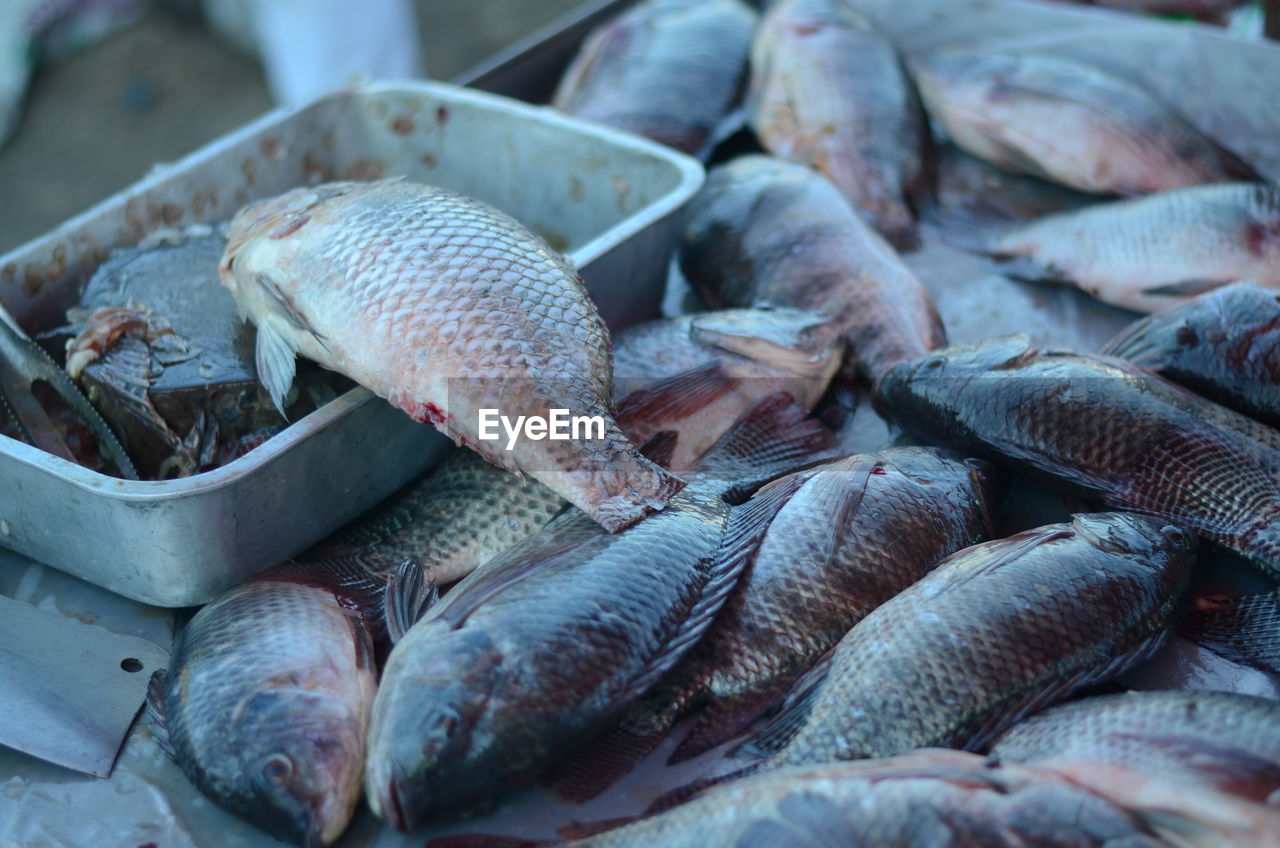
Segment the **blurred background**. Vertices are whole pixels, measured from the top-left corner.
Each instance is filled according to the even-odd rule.
[[[0,0],[0,60],[12,65],[0,70],[0,94],[30,69],[25,95],[12,97],[20,106],[9,118],[12,133],[0,149],[0,254],[20,245],[140,178],[157,162],[171,161],[272,108],[275,102],[247,18],[224,23],[220,29],[208,21],[207,4],[196,0]],[[579,0],[411,0],[426,71],[431,78],[447,80],[583,2]],[[291,4],[316,12],[329,1],[298,0]],[[256,0],[239,0],[222,7],[247,6]],[[29,36],[38,27],[42,32],[38,39]]]

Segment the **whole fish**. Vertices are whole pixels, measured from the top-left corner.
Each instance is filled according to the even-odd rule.
[[[1050,770],[1123,806],[1145,821],[1156,832],[1178,845],[1272,846],[1280,843],[1280,812],[1272,804],[1280,785],[1280,701],[1225,692],[1163,691],[1099,696],[1054,707],[1016,726],[995,742],[991,755],[999,761],[1023,763],[1040,770]]]
[[[1280,287],[1280,188],[1266,184],[1232,183],[1187,188],[1053,215],[991,235],[975,235],[965,247],[1008,263],[1004,272],[1013,278],[1073,285],[1107,303],[1140,312],[1155,312],[1222,285],[1248,279],[1268,288]]]
[[[696,4],[680,0],[643,0],[591,33],[560,81],[551,103],[559,110],[643,135],[689,154],[706,156],[715,142],[717,129],[740,97],[757,13],[739,0],[702,0]]]
[[[1085,62],[1067,56],[985,50],[948,52],[918,61],[913,68],[925,105],[931,115],[959,147],[1006,170],[1041,177],[1085,192],[1132,195],[1163,191],[1201,184],[1260,179],[1252,168],[1199,131],[1173,108],[1158,101],[1140,86]]]
[[[942,746],[978,750],[1024,717],[1080,689],[1110,679],[1153,653],[1168,637],[1175,606],[1191,575],[1194,537],[1166,523],[1142,516],[1111,513],[1075,516],[1071,524],[1054,524],[965,549],[945,560],[916,584],[870,613],[843,638],[833,652],[827,673],[812,694],[805,723],[769,763],[773,766],[892,756],[917,747]],[[765,745],[783,739],[807,711],[802,700],[766,731]]]
[[[1073,848],[1153,848],[1162,844],[1140,820],[1115,803],[1053,774],[1011,764],[996,766],[982,757],[957,751],[923,750],[884,760],[795,767],[765,773],[713,788],[682,806],[591,837],[562,844],[566,848],[704,848],[710,846],[892,846],[896,848],[936,848],[942,846]]]
[[[530,474],[614,532],[662,506],[684,483],[644,458],[619,430],[610,413],[612,383],[608,332],[571,264],[512,218],[478,201],[447,190],[400,180],[370,183],[334,183],[296,190],[242,208],[233,219],[220,272],[244,313],[256,323],[258,375],[279,405],[293,378],[297,353],[345,374],[420,421],[427,422],[506,469]],[[511,421],[530,416],[547,421],[555,410],[565,410],[568,419],[596,419],[598,438],[521,438],[508,450],[502,436],[482,439],[481,410],[492,410]]]
[[[1110,341],[1100,352],[1129,360],[1217,402],[1276,427],[1280,427],[1280,294],[1247,281],[1219,288],[1164,311],[1135,322]]]
[[[783,697],[793,683],[867,614],[926,574],[941,558],[988,537],[994,484],[992,468],[981,461],[961,462],[927,448],[903,447],[836,460],[773,482],[772,486],[798,485],[770,522],[760,546],[750,554],[744,574],[703,639],[610,734],[585,749],[580,761],[556,767],[555,788],[574,801],[592,797],[656,746],[681,717],[696,712],[695,724],[670,758],[673,763],[701,753],[732,737]]]
[[[1100,498],[1108,506],[1156,515],[1191,530],[1246,557],[1274,575],[1280,573],[1280,432],[1197,396],[1121,359],[1061,351],[1037,351],[1023,334],[948,349],[896,368],[879,384],[876,401],[879,411],[931,443],[942,445],[1034,474],[1059,486]]]
[[[839,367],[844,349],[843,339],[832,338],[820,313],[793,309],[738,309],[694,314],[649,322],[622,330],[614,339],[614,374],[619,424],[635,444],[643,444],[659,432],[668,431],[678,435],[669,471],[679,474],[688,470],[753,404],[780,391],[791,396],[796,405],[808,411],[816,405]]]
[[[688,205],[678,261],[684,274],[712,305],[793,307],[814,310],[826,315],[847,340],[852,358],[863,371],[875,377],[897,362],[946,344],[945,332],[929,293],[890,246],[861,220],[830,182],[806,167],[767,156],[751,155],[712,169],[702,190]]]
[[[797,464],[821,441],[820,428],[777,397],[758,406],[708,457],[702,480],[687,487],[662,512],[616,535],[605,534],[580,513],[568,513],[538,534],[481,567],[449,593],[397,643],[388,660],[374,708],[366,783],[373,811],[401,830],[409,830],[445,812],[455,813],[486,803],[506,788],[533,777],[626,710],[700,637],[743,566],[741,552],[753,539],[769,505],[738,507],[733,518],[721,492],[756,461],[777,469]]]
[[[748,111],[752,128],[764,148],[779,157],[804,163],[825,175],[886,239],[901,250],[919,246],[910,198],[921,187],[923,126],[919,102],[890,40],[846,0],[779,0],[765,13],[752,46]]]
[[[200,609],[179,635],[167,671],[153,675],[147,703],[154,736],[203,794],[276,837],[310,847],[332,844],[346,827],[360,798],[368,727],[377,677],[372,641],[373,623],[363,616],[380,616],[383,582],[369,577],[362,570],[328,565],[283,565],[231,590]]]

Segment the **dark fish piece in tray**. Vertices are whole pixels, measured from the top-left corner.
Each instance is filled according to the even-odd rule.
[[[254,359],[255,330],[240,320],[234,300],[219,281],[217,268],[226,242],[220,234],[194,232],[167,242],[121,250],[104,263],[90,280],[78,306],[69,311],[70,325],[54,333],[75,333],[67,344],[66,370],[83,386],[88,397],[122,436],[127,450],[146,480],[187,476],[228,462],[249,449],[241,439],[265,428],[281,428],[287,423],[258,389]],[[303,390],[288,410],[291,418],[298,418],[351,384],[337,375],[314,376],[318,396]]]
[[[683,0],[643,0],[591,33],[560,81],[552,101],[555,109],[643,135],[691,155],[708,155],[724,120],[738,99],[746,73],[748,52],[756,22],[756,12],[739,0],[703,0],[694,4]]]
[[[1160,516],[1240,554],[1274,576],[1280,574],[1280,432],[1198,396],[1124,360],[1089,354],[1035,349],[1023,334],[946,349],[898,366],[881,381],[875,401],[880,412],[923,439],[1030,473],[1057,486],[1097,497],[1110,507]]]
[[[841,640],[814,691],[784,712],[755,745],[767,749],[795,734],[767,765],[774,766],[890,756],[918,747],[940,746],[982,750],[992,739],[1028,715],[1083,688],[1110,679],[1151,655],[1168,638],[1178,600],[1189,582],[1195,537],[1162,521],[1138,515],[1107,513],[1076,516],[1070,524],[1054,524],[969,548],[949,557],[919,582],[870,613]]]
[[[1080,786],[1107,797],[1137,815],[1157,833],[1178,845],[1272,846],[1280,843],[1280,813],[1273,800],[1280,789],[1280,701],[1224,692],[1164,691],[1099,696],[1056,706],[1016,726],[997,740],[990,754],[1003,763],[1014,762],[1057,773]]]
[[[625,711],[698,640],[723,602],[768,511],[769,502],[731,509],[722,496],[728,479],[739,479],[744,468],[772,474],[797,465],[825,440],[821,428],[779,397],[760,404],[709,454],[701,473],[658,514],[611,536],[575,510],[482,567],[453,589],[398,641],[387,662],[374,709],[366,787],[373,810],[404,831],[444,814],[456,814],[491,801],[498,793],[541,772]]]
[[[698,710],[694,724],[671,758],[672,763],[700,754],[734,736],[781,699],[794,682],[872,610],[913,584],[945,557],[989,536],[995,472],[985,462],[951,459],[929,448],[902,447],[836,460],[776,481],[756,496],[767,498],[772,487],[799,484],[770,522],[760,546],[751,553],[742,578],[704,638],[617,727],[554,770],[551,780],[560,793],[573,801],[595,796],[647,754],[680,718]]]
[[[686,278],[712,305],[794,307],[822,312],[848,341],[852,361],[874,379],[897,362],[946,344],[946,335],[929,293],[893,249],[862,220],[831,182],[803,165],[768,156],[751,155],[712,169],[704,186],[687,207],[678,261]]]
[[[1280,294],[1251,282],[1241,282],[1208,292],[1184,303],[1135,322],[1110,341],[1100,352],[1129,360],[1217,402],[1276,427],[1280,427]]]

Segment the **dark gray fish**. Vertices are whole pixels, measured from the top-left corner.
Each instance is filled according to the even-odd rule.
[[[702,190],[688,205],[678,261],[685,276],[712,305],[791,307],[819,311],[847,338],[853,361],[874,378],[895,363],[945,344],[945,332],[929,293],[888,244],[867,226],[828,180],[804,166],[767,156],[751,155],[712,169]]]
[[[1276,427],[1280,427],[1280,294],[1251,282],[1241,282],[1208,292],[1184,303],[1135,322],[1110,341],[1100,352],[1129,360],[1217,402]]]
[[[752,48],[748,110],[752,128],[766,150],[782,158],[803,163],[826,176],[879,233],[900,250],[919,246],[911,198],[921,188],[923,120],[916,94],[889,39],[851,3],[840,0],[779,0],[765,13]]]
[[[585,748],[580,757],[555,768],[553,782],[560,793],[576,801],[594,796],[648,753],[681,717],[697,711],[695,723],[670,760],[676,762],[701,753],[734,736],[781,699],[796,680],[872,610],[914,583],[945,557],[990,535],[993,470],[984,462],[952,460],[928,448],[901,447],[825,463],[772,483],[755,497],[769,497],[772,487],[790,486],[795,489],[770,522],[760,546],[750,554],[744,574],[703,639],[616,728]]]
[[[770,504],[748,504],[731,512],[721,493],[747,469],[778,471],[800,463],[823,440],[821,428],[779,397],[758,405],[706,460],[703,480],[689,484],[662,512],[618,534],[605,534],[581,513],[569,513],[526,541],[489,562],[457,586],[398,642],[389,657],[374,708],[366,782],[372,809],[400,830],[410,830],[441,814],[456,813],[488,802],[498,793],[545,770],[572,747],[602,729],[639,698],[703,633],[742,569],[744,551],[755,539]]]
[[[1164,191],[1201,184],[1260,179],[1251,167],[1198,130],[1175,110],[1157,100],[1141,86],[1106,72],[1088,62],[1064,56],[987,49],[952,51],[914,61],[913,70],[928,112],[958,147],[1005,170],[1039,177],[1090,193],[1133,195]]]
[[[590,34],[561,80],[551,103],[562,111],[643,135],[689,154],[706,156],[716,140],[716,130],[739,98],[757,13],[738,0],[643,0]]]
[[[1089,698],[1048,709],[1013,728],[996,741],[990,755],[1002,762],[1015,762],[1058,773],[1074,783],[1114,801],[1144,820],[1153,830],[1178,845],[1272,846],[1280,843],[1280,812],[1273,804],[1280,790],[1280,701],[1224,692],[1168,691],[1119,694]]]
[[[381,616],[382,581],[371,578],[358,568],[331,562],[323,565],[283,565],[231,590],[201,608],[180,633],[167,670],[153,676],[148,702],[154,736],[201,792],[220,805],[281,839],[313,848],[333,843],[345,829],[360,798],[368,725],[377,680],[370,619]]]
[[[971,234],[962,246],[1006,263],[1004,272],[1013,278],[1072,285],[1107,303],[1140,312],[1156,312],[1217,287],[1247,279],[1269,288],[1280,287],[1280,188],[1269,184],[1229,183],[1192,187],[1060,213],[991,234]]]
[[[1280,574],[1280,432],[1195,395],[1124,360],[1074,352],[1036,350],[1024,334],[953,347],[897,367],[878,386],[876,405],[882,413],[925,440],[1027,472],[1061,487],[1101,498],[1107,506],[1159,516],[1239,553],[1273,575]]]
[[[1167,639],[1178,600],[1190,579],[1194,537],[1156,519],[1119,513],[1076,516],[1070,524],[1049,525],[1004,539],[973,546],[948,558],[919,582],[870,613],[839,642],[807,708],[802,700],[765,732],[763,748],[787,736],[802,717],[805,723],[768,764],[774,766],[891,756],[919,747],[942,746],[979,750],[1022,718],[1082,688],[1112,678],[1153,653]]]

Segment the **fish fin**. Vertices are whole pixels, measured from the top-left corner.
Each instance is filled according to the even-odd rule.
[[[256,284],[267,293],[278,308],[279,313],[294,327],[311,335],[327,350],[328,346],[326,338],[315,329],[307,318],[280,289],[270,277],[264,274],[256,274],[255,279]],[[294,219],[287,224],[294,225],[298,219]],[[304,215],[301,220],[305,223],[306,219]]]
[[[1280,599],[1274,591],[1231,598],[1213,598],[1199,599],[1196,607],[1178,629],[1179,634],[1229,660],[1280,674]]]
[[[789,394],[777,393],[757,402],[740,417],[733,427],[718,440],[700,461],[697,469],[699,473],[728,481],[737,481],[736,490],[770,479],[813,461],[820,452],[834,445],[834,434],[819,421],[808,417],[805,411],[795,406]]]
[[[661,421],[671,417],[685,417],[703,408],[734,388],[738,381],[726,373],[718,362],[711,362],[702,366],[684,371],[658,381],[647,387],[628,393],[618,404],[615,417],[625,432],[629,430],[629,422]]]
[[[756,691],[731,695],[716,699],[699,712],[694,724],[669,757],[667,761],[668,765],[674,765],[696,757],[728,741],[741,733],[753,722],[783,698],[795,679],[795,675],[781,675]]]
[[[1165,358],[1167,343],[1164,339],[1168,327],[1167,318],[1156,321],[1154,316],[1148,316],[1134,322],[1122,330],[1099,350],[1100,355],[1117,357],[1149,369],[1157,369]]]
[[[520,837],[497,834],[464,833],[432,838],[426,842],[425,848],[534,848],[559,844],[560,840],[536,840]]]
[[[623,816],[586,822],[573,821],[556,829],[557,834],[563,838],[574,840],[585,839],[634,823],[644,816]]]
[[[670,466],[673,459],[678,442],[679,435],[677,431],[671,430],[665,430],[652,435],[639,449],[642,454],[652,462],[665,468]]]
[[[700,778],[659,795],[644,811],[645,816],[656,815],[686,803],[712,788],[722,784],[750,776],[764,768],[765,764],[761,762],[718,776],[706,778]]]
[[[160,749],[173,760],[177,761],[177,756],[168,728],[166,711],[164,705],[167,670],[160,669],[153,672],[148,685],[146,696],[146,717],[153,737]]]
[[[1221,280],[1197,279],[1193,278],[1152,287],[1141,290],[1142,295],[1152,297],[1188,298],[1219,288],[1233,281]]]
[[[818,694],[830,671],[834,647],[799,678],[779,711],[764,727],[750,739],[730,751],[729,757],[761,757],[775,754],[787,746],[807,722]]]
[[[426,581],[420,564],[414,558],[407,558],[392,573],[386,585],[384,603],[387,635],[393,644],[399,641],[439,598],[438,587],[434,581]]]
[[[617,724],[578,748],[544,774],[540,782],[562,800],[574,804],[581,804],[598,796],[628,773],[659,745],[677,719],[681,711],[672,698],[656,698],[651,696],[636,704]]]
[[[267,319],[258,324],[255,357],[257,371],[259,380],[268,391],[275,406],[282,416],[285,416],[285,398],[293,383],[296,373],[296,345]]]

